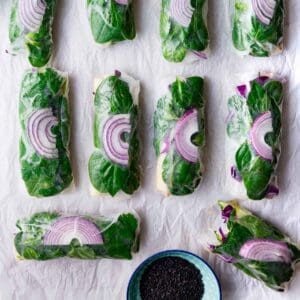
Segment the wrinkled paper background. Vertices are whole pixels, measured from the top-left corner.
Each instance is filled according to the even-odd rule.
[[[0,299],[97,299],[114,300],[125,299],[127,285],[131,274],[143,260],[157,251],[175,248],[185,249],[200,255],[211,264],[221,281],[224,299],[299,299],[300,289],[300,267],[286,294],[274,292],[208,253],[202,248],[210,219],[207,208],[215,204],[217,199],[230,199],[230,186],[226,186],[225,151],[224,121],[227,113],[225,96],[231,85],[231,79],[242,73],[263,70],[279,71],[286,74],[289,81],[286,91],[286,100],[284,106],[284,125],[282,143],[283,152],[279,166],[279,182],[281,193],[278,199],[255,202],[244,201],[243,204],[275,224],[300,244],[300,223],[299,219],[300,203],[299,171],[300,161],[300,54],[300,0],[289,0],[286,28],[286,50],[283,55],[269,59],[243,58],[236,55],[232,48],[225,9],[229,0],[209,0],[209,25],[211,41],[211,55],[208,61],[199,61],[193,64],[172,64],[163,60],[160,50],[159,31],[159,0],[137,0],[136,13],[138,36],[133,42],[124,42],[107,49],[101,49],[93,43],[85,10],[85,0],[60,0],[54,24],[54,39],[55,43],[52,65],[70,74],[70,101],[73,121],[71,145],[73,167],[77,188],[65,194],[47,199],[33,199],[27,196],[20,176],[18,158],[18,138],[20,134],[18,119],[18,93],[23,71],[30,66],[24,56],[15,57],[5,53],[5,49],[9,49],[8,34],[8,23],[11,1],[2,0],[0,6],[0,158]],[[141,104],[142,162],[144,173],[142,189],[126,202],[112,199],[93,198],[89,194],[89,182],[86,164],[92,151],[92,101],[93,77],[109,73],[116,69],[124,71],[141,81],[142,90],[140,100]],[[165,199],[155,191],[155,158],[152,146],[152,117],[156,98],[161,88],[161,78],[176,75],[201,75],[206,77],[207,121],[208,134],[205,163],[206,171],[202,185],[194,195],[178,199],[174,198]],[[44,262],[26,261],[17,262],[14,257],[13,242],[16,220],[41,210],[58,210],[70,213],[106,214],[135,208],[142,218],[141,245],[140,251],[132,261],[103,260],[87,261],[63,259]]]

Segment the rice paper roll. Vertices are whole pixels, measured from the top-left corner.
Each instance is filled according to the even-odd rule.
[[[277,78],[275,74],[265,73],[251,81],[244,83],[236,87],[236,92],[228,101],[228,106],[229,114],[227,118],[227,129],[228,145],[227,149],[228,153],[227,158],[228,159],[227,168],[230,191],[238,192],[236,196],[243,197],[246,191],[247,197],[253,200],[260,200],[264,198],[272,198],[278,195],[279,191],[277,184],[277,165],[279,160],[281,147],[280,143],[282,123],[283,81],[281,78]]]
[[[70,119],[68,100],[68,75],[51,68],[36,70],[28,70],[25,74],[21,84],[20,98],[19,103],[19,116],[22,132],[20,140],[20,160],[22,177],[25,183],[28,192],[31,196],[40,197],[45,197],[58,194],[70,185],[73,179],[69,155]]]
[[[207,57],[209,45],[209,38],[207,26],[207,13],[208,9],[207,6],[208,0],[161,0],[160,29],[160,35],[162,43],[162,51],[165,59],[171,62],[182,62],[188,54],[194,56],[197,58],[202,58],[206,59]]]
[[[126,40],[132,40],[135,38],[136,34],[133,5],[134,0],[87,0],[88,16],[91,29],[93,37],[96,43],[104,45],[108,45],[114,43]]]
[[[95,150],[90,158],[88,166],[89,175],[92,187],[92,195],[105,195],[118,196],[131,195],[139,188],[140,184],[139,151],[139,142],[137,129],[138,123],[138,101],[140,86],[138,81],[117,70],[115,75],[110,75],[103,78],[95,80],[94,115],[94,144]]]
[[[283,48],[283,41],[284,19],[285,14],[284,7],[284,0],[230,0],[231,5],[232,23],[232,38],[235,49],[240,53],[244,55],[250,55],[260,57],[267,57],[282,52]]]
[[[300,253],[299,246],[295,244],[277,228],[245,209],[240,207],[236,202],[221,202],[220,200],[219,205],[222,210],[222,218],[225,223],[219,228],[214,228],[218,241],[216,245],[210,245],[211,252],[216,254],[226,262],[231,264],[242,271],[246,274],[262,282],[268,287],[278,291],[284,291],[293,276],[296,264],[300,258]]]
[[[204,111],[205,104],[203,94],[204,80],[200,77],[196,77],[181,78],[177,77],[176,80],[169,85],[168,93],[158,100],[154,117],[154,146],[157,159],[156,186],[158,190],[166,196],[173,195],[181,196],[193,193],[200,183],[203,169],[203,165],[201,160],[202,152],[205,142],[205,134]]]
[[[51,56],[53,43],[52,38],[52,25],[54,17],[56,5],[56,0],[13,0],[10,18],[9,31],[9,36],[13,52],[19,52],[23,49],[27,49],[29,62],[33,67],[41,67],[46,65],[50,59]]]
[[[55,212],[43,212],[35,214],[29,218],[18,220],[16,224],[18,231],[14,238],[14,242],[17,259],[40,260],[46,260],[67,257],[82,259],[95,259],[100,258],[123,259],[131,259],[134,252],[138,252],[139,238],[139,219],[135,214],[129,213],[124,213],[114,217],[95,217],[76,215],[65,215]]]

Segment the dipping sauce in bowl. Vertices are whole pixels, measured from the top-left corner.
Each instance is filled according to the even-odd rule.
[[[155,254],[144,261],[137,269],[132,276],[128,285],[127,296],[127,300],[217,300],[221,300],[221,291],[219,283],[213,271],[205,261],[192,253],[180,250],[170,250]]]

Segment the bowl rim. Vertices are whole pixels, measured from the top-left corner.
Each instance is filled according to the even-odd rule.
[[[222,294],[221,285],[219,280],[215,272],[209,264],[202,258],[200,256],[186,250],[175,249],[167,250],[160,251],[150,256],[140,263],[131,276],[127,287],[126,298],[128,300],[129,300],[129,295],[130,287],[134,278],[135,275],[143,268],[145,264],[151,260],[155,259],[154,258],[163,254],[171,254],[182,253],[190,255],[201,261],[207,266],[214,276],[216,280],[218,286],[219,292],[220,297],[219,300],[222,300]]]

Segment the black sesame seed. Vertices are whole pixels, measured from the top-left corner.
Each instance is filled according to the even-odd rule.
[[[179,257],[165,257],[157,260],[150,264],[145,270],[141,278],[140,285],[141,300],[198,300],[202,299],[204,292],[204,287],[201,272],[193,264],[186,260]]]

